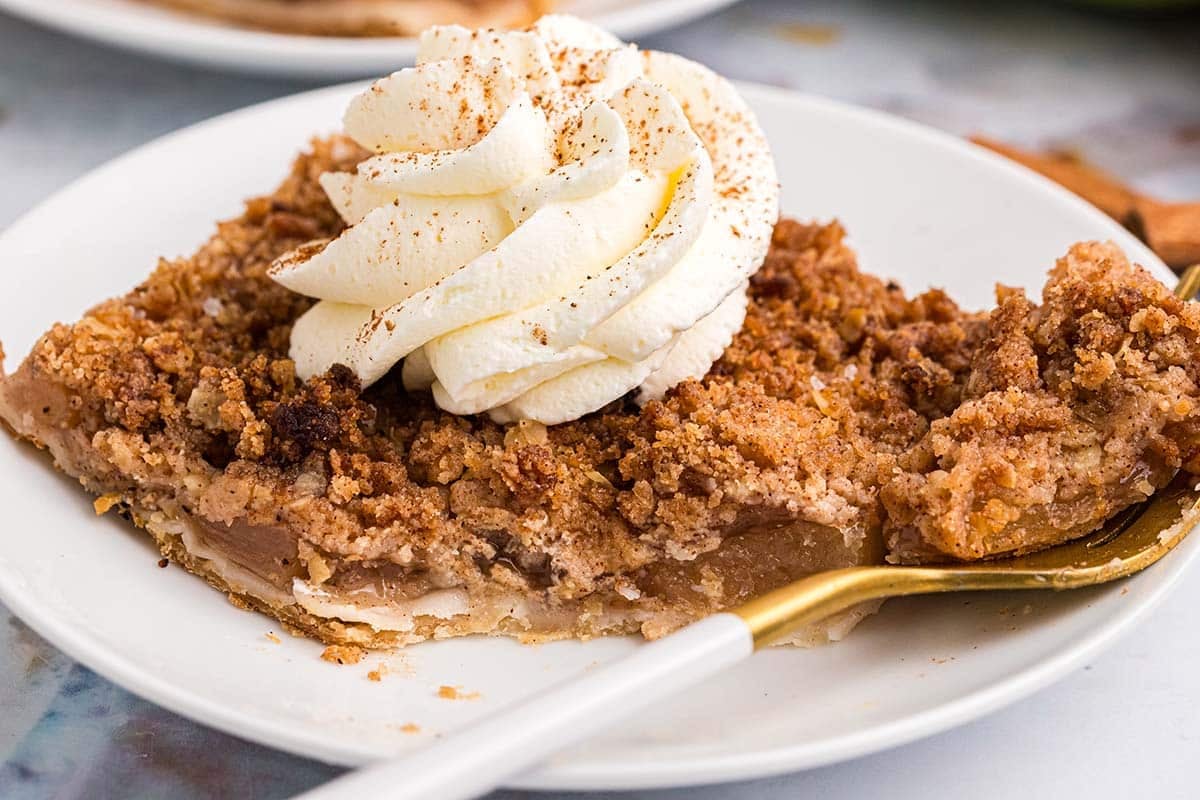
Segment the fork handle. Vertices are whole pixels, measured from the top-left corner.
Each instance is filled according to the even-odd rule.
[[[452,800],[478,796],[562,750],[660,698],[690,686],[748,657],[755,648],[770,644],[794,630],[862,602],[895,596],[962,589],[1015,588],[1018,581],[1008,572],[900,567],[852,567],[811,575],[725,612],[706,617],[663,639],[639,647],[634,654],[559,684],[529,700],[520,701],[411,755],[388,760],[345,775],[300,796],[303,800]],[[1047,588],[1030,577],[1027,588]]]
[[[856,567],[815,574],[785,586],[727,612],[711,615],[665,638],[639,647],[632,655],[566,681],[530,699],[520,701],[409,755],[386,761],[346,774],[299,797],[303,800],[452,800],[478,796],[573,744],[662,697],[688,687],[748,657],[756,647],[769,644],[794,629],[870,599],[954,588],[941,571],[937,575],[919,568]],[[974,586],[957,588],[985,588],[981,581]]]
[[[561,750],[658,699],[695,684],[752,654],[753,638],[749,627],[737,614],[720,613],[702,619],[665,638],[638,648],[635,654],[590,671],[504,709],[413,754],[351,772],[299,796],[305,800],[385,800],[454,800],[477,797]]]

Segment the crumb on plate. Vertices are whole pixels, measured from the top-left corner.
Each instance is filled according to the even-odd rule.
[[[365,651],[361,648],[353,645],[330,645],[325,648],[321,654],[321,658],[326,661],[340,665],[350,665],[357,664],[363,656]]]

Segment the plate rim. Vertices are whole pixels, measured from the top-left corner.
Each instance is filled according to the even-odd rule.
[[[1052,683],[1114,642],[1167,597],[1200,551],[1200,541],[1187,541],[1169,561],[1151,568],[1165,573],[1153,587],[1104,623],[1089,629],[1055,655],[958,698],[901,719],[814,744],[787,745],[746,753],[698,758],[678,758],[615,772],[587,762],[555,762],[509,783],[513,788],[579,790],[664,788],[745,780],[827,765],[888,749],[953,728],[1025,697]],[[362,763],[361,751],[323,741],[269,720],[248,719],[192,690],[174,684],[112,649],[64,616],[38,608],[22,589],[22,579],[0,559],[0,602],[41,636],[75,660],[132,693],[193,720],[241,738],[305,757],[343,765]],[[737,85],[751,103],[802,104],[956,150],[971,159],[981,160],[1034,190],[1048,193],[1107,228],[1122,247],[1161,279],[1172,274],[1146,247],[1093,206],[1040,175],[950,134],[882,112],[779,88],[741,82]],[[178,139],[197,136],[236,117],[270,113],[272,107],[317,100],[322,95],[347,95],[363,84],[356,81],[278,98],[237,109],[156,138],[85,173],[26,211],[0,234],[0,246],[62,198],[125,167],[126,163],[158,148],[172,147]]]
[[[262,31],[190,19],[171,9],[92,6],[79,0],[46,2],[42,0],[0,0],[0,10],[50,29],[129,52],[205,67],[265,75],[318,78],[343,78],[399,68],[411,62],[416,53],[416,37],[332,37]],[[587,18],[622,38],[636,38],[681,25],[731,5],[739,0],[645,0]]]

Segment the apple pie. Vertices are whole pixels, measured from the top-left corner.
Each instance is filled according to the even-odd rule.
[[[752,278],[744,326],[709,373],[641,407],[629,396],[574,422],[549,426],[451,414],[436,408],[428,393],[405,391],[397,369],[365,391],[344,366],[301,382],[287,353],[290,327],[312,302],[272,281],[267,270],[277,257],[310,240],[333,236],[344,226],[317,182],[321,173],[351,170],[366,154],[344,138],[316,141],[275,193],[254,199],[192,257],[165,262],[138,288],[44,334],[19,369],[0,380],[0,414],[16,434],[49,450],[57,466],[154,537],[163,553],[235,599],[325,641],[379,647],[471,633],[509,634],[529,640],[639,632],[652,637],[811,572],[848,565],[978,558],[1044,547],[1091,531],[1120,509],[1147,497],[1181,468],[1199,472],[1200,310],[1174,295],[1110,244],[1077,244],[1051,271],[1040,307],[1016,290],[1002,288],[992,313],[965,313],[937,289],[908,300],[897,285],[859,272],[838,225],[779,221],[763,268]],[[869,609],[857,610],[797,635],[804,643],[838,637]]]

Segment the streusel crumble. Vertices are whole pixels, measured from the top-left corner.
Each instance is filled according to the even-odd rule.
[[[1082,534],[1165,483],[1176,468],[1200,471],[1197,423],[1200,315],[1108,245],[1079,244],[1052,270],[1042,307],[1005,288],[993,313],[966,313],[936,289],[907,300],[900,287],[859,272],[839,226],[780,221],[765,265],[751,280],[746,324],[708,375],[638,409],[633,397],[561,425],[509,424],[440,412],[425,392],[405,392],[397,369],[366,390],[341,366],[301,383],[286,355],[291,324],[311,303],[268,278],[270,262],[308,240],[333,236],[343,227],[316,180],[326,170],[350,170],[365,154],[346,139],[317,140],[274,194],[254,199],[191,258],[162,262],[145,284],[44,335],[17,372],[0,380],[0,414],[16,433],[50,449],[58,466],[148,530],[166,555],[243,601],[329,643],[381,646],[475,632],[545,638],[639,631],[653,638],[694,618],[816,570],[855,564],[986,556],[1041,547]],[[803,642],[838,636],[865,611],[801,634]]]

